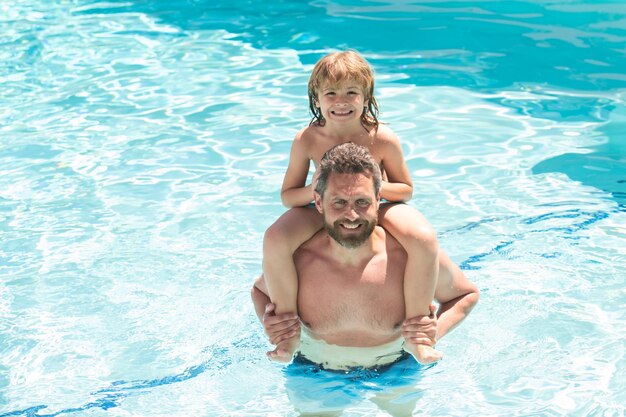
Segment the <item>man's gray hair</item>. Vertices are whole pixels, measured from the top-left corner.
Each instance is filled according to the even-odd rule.
[[[376,197],[380,190],[382,177],[380,167],[367,148],[351,142],[347,142],[336,146],[328,150],[322,158],[318,168],[319,173],[315,190],[322,198],[327,187],[328,178],[331,173],[344,174],[371,174],[373,178],[373,184]]]

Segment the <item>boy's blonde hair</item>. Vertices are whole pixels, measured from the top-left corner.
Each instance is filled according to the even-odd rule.
[[[309,106],[313,117],[311,124],[315,123],[323,125],[325,120],[315,102],[318,98],[317,95],[319,90],[328,84],[332,85],[336,85],[345,81],[351,80],[357,83],[362,89],[368,104],[364,109],[361,119],[364,126],[369,126],[378,127],[378,105],[374,96],[374,79],[373,72],[368,62],[360,55],[356,51],[350,50],[328,54],[317,62],[311,74],[308,85]]]

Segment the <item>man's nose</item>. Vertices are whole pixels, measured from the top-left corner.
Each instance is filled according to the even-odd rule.
[[[359,216],[353,206],[351,206],[347,208],[345,215],[346,219],[353,221],[357,220]]]

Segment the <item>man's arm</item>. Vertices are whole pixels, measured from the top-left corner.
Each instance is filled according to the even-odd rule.
[[[433,303],[429,307],[430,315],[420,315],[409,318],[403,322],[402,329],[402,335],[405,339],[406,343],[423,344],[421,345],[432,346],[436,345],[437,335],[437,319],[435,313],[436,307]]]
[[[479,290],[473,283],[469,281],[465,275],[457,265],[453,263],[444,251],[440,251],[439,258],[439,275],[437,285],[435,292],[435,300],[439,302],[440,306],[437,315],[437,341],[461,323],[470,312],[479,300]]]
[[[268,293],[263,276],[257,278],[252,288],[251,295],[256,314],[258,318],[261,323],[263,322],[263,318],[267,304],[271,303],[269,296],[266,294]]]
[[[276,315],[274,311],[275,307],[267,294],[267,290],[263,276],[256,280],[251,292],[252,299],[257,317],[264,327],[264,329],[271,343],[275,345],[288,338],[294,336],[300,324],[298,316],[292,313],[287,313]]]

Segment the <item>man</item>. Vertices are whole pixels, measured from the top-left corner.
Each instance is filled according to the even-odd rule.
[[[299,319],[288,315],[272,316],[263,276],[257,280],[251,293],[257,315],[262,320],[273,343],[298,331],[298,320],[304,329],[300,355],[324,369],[350,369],[354,367],[384,367],[403,358],[402,343],[425,343],[432,346],[466,317],[478,300],[478,290],[443,252],[439,252],[439,271],[435,295],[440,307],[436,317],[418,317],[404,321],[403,277],[407,255],[399,242],[377,224],[381,178],[380,168],[365,148],[351,143],[346,143],[330,149],[321,161],[315,192],[315,205],[324,218],[324,228],[298,249],[294,256],[299,281],[298,300]]]

